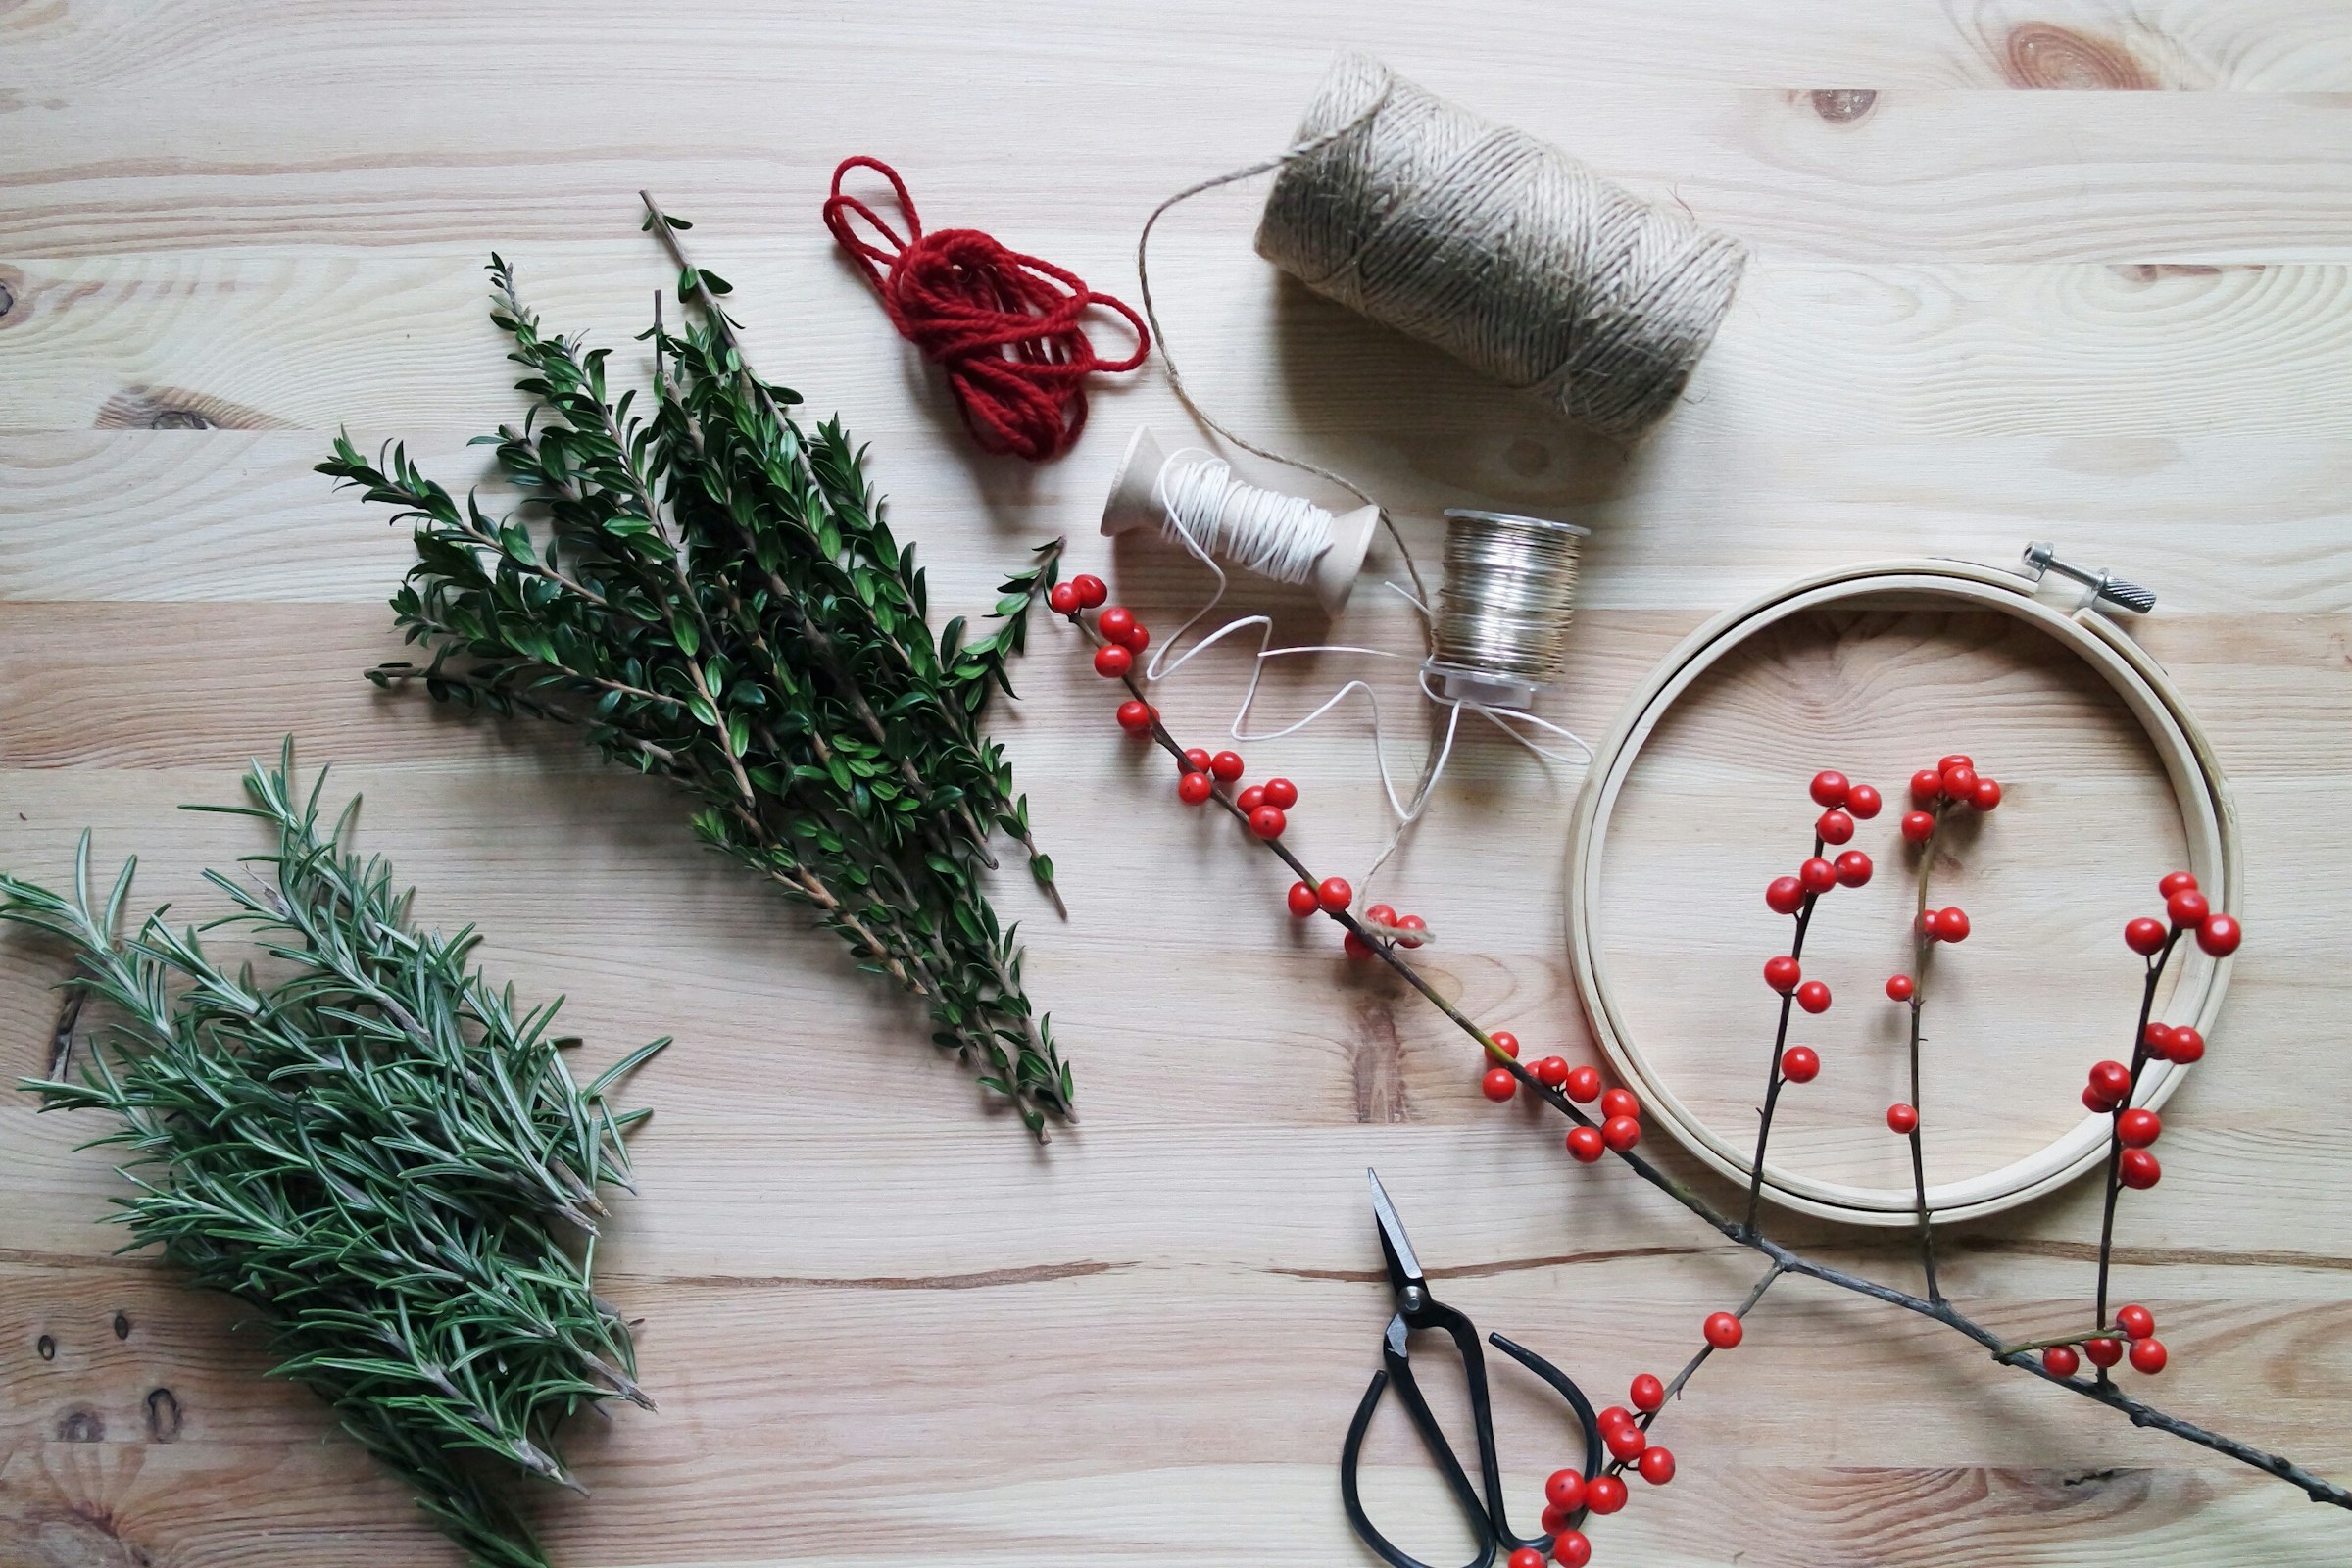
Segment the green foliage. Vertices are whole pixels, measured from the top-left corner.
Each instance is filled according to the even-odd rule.
[[[155,1245],[198,1281],[269,1311],[280,1375],[300,1382],[334,1406],[352,1436],[408,1479],[436,1522],[485,1568],[544,1568],[534,1536],[491,1482],[506,1467],[577,1488],[559,1452],[556,1430],[568,1414],[618,1394],[640,1404],[629,1328],[589,1284],[601,1184],[629,1185],[621,1131],[644,1114],[614,1116],[603,1090],[667,1043],[647,1045],[583,1089],[569,1075],[550,1027],[561,1001],[523,1012],[468,963],[477,936],[416,933],[382,858],[361,859],[344,847],[357,800],[327,835],[318,831],[318,777],[306,800],[297,795],[290,740],[279,768],[249,773],[250,807],[217,808],[270,823],[276,852],[247,858],[270,873],[247,881],[206,872],[238,910],[214,924],[250,927],[278,980],[222,969],[204,953],[197,928],[172,931],[156,911],[132,937],[120,934],[136,859],[126,862],[102,905],[93,900],[86,831],[77,852],[73,898],[0,874],[0,919],[63,937],[79,958],[70,989],[112,1005],[78,1081],[30,1081],[47,1109],[111,1111],[121,1126],[92,1143],[122,1147],[138,1196],[117,1200],[136,1246]]]
[[[1007,1097],[1033,1134],[1071,1105],[1071,1076],[1021,985],[1020,950],[980,890],[992,829],[1020,840],[1035,877],[1051,891],[1052,864],[1030,839],[1027,805],[979,720],[1023,644],[1029,610],[1056,578],[1059,540],[1003,584],[991,633],[968,643],[960,616],[931,636],[924,572],[883,520],[858,450],[835,419],[807,432],[786,414],[797,394],[753,375],[717,300],[723,281],[685,262],[672,221],[655,212],[647,221],[678,262],[685,330],[652,326],[656,388],[650,420],[634,414],[635,392],[610,396],[606,350],[547,332],[517,296],[511,268],[493,256],[493,322],[509,335],[533,406],[522,423],[481,438],[547,519],[543,536],[456,500],[391,444],[372,465],[343,436],[321,470],[414,520],[417,562],[392,603],[400,624],[432,658],[370,671],[379,686],[419,680],[435,699],[577,723],[606,758],[673,780],[694,799],[693,828],[704,841],[779,886],[848,943],[859,966],[887,975],[927,1004],[936,1045],[979,1064],[982,1086]]]

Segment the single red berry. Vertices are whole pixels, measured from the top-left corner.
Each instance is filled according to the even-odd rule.
[[[2145,1148],[2155,1143],[2161,1134],[2161,1120],[2157,1113],[2142,1106],[2123,1111],[2117,1122],[2117,1133],[2125,1148]]]
[[[1603,1474],[1594,1478],[1588,1486],[1588,1507],[1592,1513],[1606,1515],[1619,1511],[1626,1503],[1628,1493],[1625,1483],[1616,1476]]]
[[[1816,833],[1826,844],[1840,845],[1850,841],[1855,831],[1854,817],[1842,809],[1826,810],[1817,820]]]
[[[1708,1315],[1702,1324],[1702,1333],[1708,1345],[1717,1350],[1727,1350],[1738,1347],[1743,1338],[1743,1327],[1739,1317],[1728,1311],[1717,1311]]]
[[[1945,942],[1956,943],[1965,941],[1972,929],[1969,916],[1957,906],[1948,906],[1941,910],[1936,934],[1938,939]]]
[[[1216,753],[1210,760],[1208,766],[1210,771],[1217,780],[1229,783],[1239,779],[1244,771],[1244,760],[1235,752],[1228,750]]]
[[[1801,968],[1796,958],[1787,955],[1774,956],[1766,961],[1763,970],[1764,979],[1771,989],[1786,994],[1795,989],[1801,977]]]
[[[1924,769],[1913,775],[1910,784],[1910,797],[1915,807],[1926,807],[1937,800],[1942,794],[1942,782],[1940,771]]]
[[[1287,896],[1287,903],[1290,912],[1295,916],[1302,919],[1313,915],[1320,906],[1314,889],[1302,881],[1293,884]]]
[[[2173,1062],[2185,1065],[2199,1061],[2205,1053],[2205,1043],[2200,1032],[2191,1027],[2183,1025],[2172,1029],[2167,1044],[2166,1056]]]
[[[2203,894],[2194,888],[2177,891],[2167,900],[2167,915],[2175,927],[2183,929],[2200,927],[2211,911],[2208,902]]]
[[[1804,1084],[1813,1081],[1819,1074],[1821,1063],[1818,1054],[1811,1048],[1800,1046],[1790,1048],[1782,1054],[1782,1073],[1790,1083]]]
[[[1641,1425],[1628,1421],[1604,1430],[1603,1440],[1613,1456],[1621,1461],[1634,1459],[1642,1453],[1648,1445],[1646,1435]]]
[[[1578,1103],[1590,1103],[1598,1097],[1601,1087],[1601,1078],[1598,1070],[1590,1065],[1581,1065],[1571,1069],[1564,1083],[1564,1091],[1569,1099]]]
[[[1584,1507],[1586,1495],[1586,1482],[1581,1470],[1563,1469],[1553,1473],[1545,1482],[1544,1493],[1548,1504],[1572,1515]]]
[[[1539,1082],[1549,1088],[1557,1089],[1564,1085],[1569,1076],[1570,1067],[1563,1057],[1548,1056],[1539,1060],[1530,1070]]]
[[[1826,1011],[1832,1005],[1832,993],[1826,983],[1819,980],[1808,980],[1799,985],[1793,993],[1797,1005],[1807,1013],[1818,1014]]]
[[[2155,1321],[2149,1309],[2140,1304],[2130,1304],[2119,1308],[2116,1314],[2116,1324],[2129,1339],[2142,1340],[2154,1335]]]
[[[2196,889],[2200,886],[2195,875],[2186,870],[2176,870],[2165,875],[2158,884],[2159,896],[2168,900],[2177,892]]]
[[[1286,778],[1275,777],[1266,780],[1265,788],[1265,803],[1286,810],[1296,806],[1298,798],[1298,792],[1296,785]]]
[[[2132,1368],[2145,1375],[2153,1375],[2163,1371],[2169,1359],[2167,1349],[2160,1341],[2152,1338],[2141,1338],[2132,1345],[2129,1354]]]
[[[1152,728],[1152,714],[1151,707],[1140,700],[1130,699],[1120,704],[1116,710],[1116,719],[1121,728],[1132,734],[1147,733]]]
[[[1517,1078],[1506,1068],[1496,1066],[1486,1072],[1481,1081],[1482,1093],[1491,1101],[1500,1103],[1510,1101],[1517,1091]]]
[[[1565,1137],[1565,1148],[1578,1162],[1590,1164],[1600,1160],[1607,1150],[1601,1135],[1596,1129],[1587,1126],[1578,1126],[1570,1130]]]
[[[1832,770],[1817,773],[1810,785],[1810,795],[1815,804],[1828,808],[1842,808],[1847,801],[1851,785],[1844,774]]]
[[[1633,1424],[1636,1419],[1632,1411],[1623,1406],[1609,1406],[1600,1411],[1595,1419],[1596,1428],[1604,1435],[1618,1426]]]
[[[1955,766],[1974,767],[1973,759],[1965,754],[1951,754],[1939,760],[1937,766],[1938,773],[1946,771]]]
[[[1181,775],[1178,787],[1180,800],[1189,805],[1200,805],[1208,800],[1212,792],[1211,780],[1204,772],[1187,771]]]
[[[1396,939],[1398,945],[1410,949],[1418,949],[1426,938],[1419,933],[1427,933],[1427,922],[1422,916],[1407,913],[1396,917],[1396,925],[1400,933]]]
[[[1128,633],[1138,624],[1131,611],[1121,606],[1112,606],[1102,611],[1097,620],[1097,628],[1102,636],[1115,643],[1125,644]]]
[[[1281,808],[1264,804],[1250,813],[1250,825],[1252,832],[1262,839],[1274,839],[1281,836],[1287,825],[1287,818]]]
[[[1130,626],[1126,632],[1118,640],[1132,652],[1140,654],[1148,647],[1151,639],[1149,631],[1142,623],[1138,622]]]
[[[1801,886],[1809,893],[1819,894],[1835,886],[1837,881],[1836,871],[1833,862],[1820,857],[1807,858],[1800,866],[1797,875]]]
[[[1943,793],[1955,802],[1966,803],[1972,801],[1979,777],[1972,766],[1956,765],[1942,769],[1940,777]]]
[[[2126,944],[2134,954],[2149,957],[2162,950],[2166,937],[2166,928],[2160,921],[2146,917],[2139,917],[2128,921],[2124,934]]]
[[[1857,888],[1866,885],[1872,877],[1874,865],[1869,856],[1860,850],[1849,850],[1836,858],[1835,866],[1838,882],[1847,888]]]
[[[1917,919],[1917,927],[1921,935],[1932,941],[1938,940],[1941,934],[1942,911],[1938,909],[1922,910]]]
[[[1645,1482],[1653,1486],[1665,1486],[1673,1480],[1676,1468],[1672,1451],[1662,1446],[1645,1447],[1639,1457],[1637,1467]]]
[[[1507,1560],[1506,1568],[1544,1568],[1544,1554],[1532,1547],[1519,1547],[1512,1551]]]
[[[1796,876],[1783,875],[1769,883],[1766,892],[1766,901],[1769,908],[1779,914],[1793,915],[1801,908],[1805,890]]]
[[[1622,1153],[1628,1152],[1641,1141],[1640,1123],[1631,1115],[1617,1115],[1606,1118],[1601,1128],[1602,1140],[1611,1151]]]
[[[1889,977],[1886,984],[1886,993],[1889,999],[1901,1003],[1908,1003],[1915,993],[1915,983],[1910,975],[1904,974],[1897,974]]]
[[[2209,956],[2220,957],[2228,956],[2236,951],[2242,939],[2242,930],[2239,920],[2226,913],[2214,913],[2205,917],[2199,925],[2197,936],[2198,945]]]
[[[1883,808],[1883,797],[1875,787],[1864,784],[1854,784],[1850,788],[1845,808],[1853,817],[1864,820],[1875,818]]]
[[[1118,678],[1126,675],[1132,667],[1133,657],[1127,648],[1112,642],[1098,649],[1094,657],[1094,667],[1098,674],[1105,678]]]
[[[1572,1529],[1563,1529],[1554,1533],[1552,1555],[1561,1568],[1587,1568],[1592,1559],[1592,1549],[1590,1541],[1582,1532]]]
[[[2123,1185],[2137,1190],[2146,1190],[2156,1186],[2161,1178],[2161,1167],[2156,1157],[2145,1149],[2125,1149],[2119,1161],[2118,1176]]]
[[[1184,767],[1192,771],[1205,773],[1209,771],[1212,760],[1209,753],[1203,748],[1187,748],[1183,753]]]
[[[1352,888],[1344,878],[1332,877],[1323,880],[1314,891],[1322,908],[1335,912],[1345,910],[1352,901]]]
[[[1916,844],[1927,842],[1935,832],[1936,820],[1932,814],[1923,810],[1915,810],[1905,814],[1900,820],[1899,829],[1902,837],[1908,842]]]
[[[1262,786],[1251,785],[1241,791],[1235,798],[1235,805],[1247,816],[1264,806],[1264,794]]]
[[[2132,1087],[2132,1077],[2130,1069],[2120,1062],[2102,1059],[2089,1070],[2088,1080],[2091,1087],[2097,1090],[2102,1097],[2114,1103],[2121,1103],[2129,1097]]]
[[[1918,1111],[1910,1103],[1897,1102],[1889,1106],[1886,1115],[1886,1123],[1889,1129],[1899,1135],[1908,1136],[1918,1128],[1920,1120]]]
[[[1555,1536],[1566,1529],[1571,1515],[1557,1506],[1546,1504],[1541,1513],[1540,1528],[1543,1533]]]
[[[2085,1340],[2082,1347],[2084,1356],[2096,1366],[2103,1368],[2111,1368],[2121,1360],[2124,1352],[2123,1342],[2110,1338],[2099,1337]]]
[[[1343,950],[1350,959],[1368,959],[1374,956],[1374,950],[1352,931],[1346,931],[1343,936]]]
[[[2142,1043],[2143,1049],[2151,1057],[2164,1058],[2168,1054],[2173,1031],[2171,1026],[2152,1020],[2143,1028]]]
[[[1665,1398],[1665,1389],[1661,1380],[1648,1372],[1635,1376],[1630,1386],[1629,1394],[1632,1404],[1642,1412],[1654,1412],[1661,1408]]]
[[[2055,1346],[2044,1348],[2042,1355],[2042,1363],[2045,1371],[2057,1378],[2072,1378],[2080,1368],[2080,1355],[2071,1346]]]
[[[2111,1113],[2116,1109],[2118,1102],[2109,1099],[2100,1093],[2096,1086],[2086,1086],[2082,1095],[2082,1102],[2087,1109],[2094,1113]]]
[[[1369,923],[1380,926],[1394,926],[1396,920],[1396,914],[1393,907],[1385,904],[1374,904],[1366,908],[1362,917]]]
[[[1604,1118],[1620,1116],[1638,1118],[1641,1114],[1641,1107],[1637,1097],[1631,1092],[1622,1088],[1612,1088],[1602,1095],[1599,1107]]]
[[[1081,608],[1094,608],[1104,604],[1107,598],[1107,587],[1102,578],[1092,574],[1079,574],[1071,579],[1070,585],[1075,589]]]
[[[1066,615],[1074,614],[1080,608],[1080,600],[1074,584],[1065,582],[1056,585],[1049,592],[1049,606],[1054,612]]]
[[[1991,811],[1998,807],[2002,799],[2002,787],[1995,780],[1980,776],[1971,797],[1970,803],[1979,813]]]
[[[1515,1035],[1507,1031],[1492,1031],[1489,1037],[1498,1049],[1515,1060],[1520,1056],[1521,1045]]]

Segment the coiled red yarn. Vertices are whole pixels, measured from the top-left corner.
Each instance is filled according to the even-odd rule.
[[[896,330],[944,368],[967,428],[983,449],[1040,462],[1067,451],[1084,428],[1087,412],[1084,379],[1092,373],[1130,371],[1142,366],[1151,348],[1145,322],[1124,302],[1094,291],[1072,273],[1037,258],[1010,251],[983,231],[957,228],[925,233],[906,185],[894,169],[872,157],[857,156],[839,164],[823,211],[824,223],[871,280]],[[1080,324],[1086,310],[1099,304],[1119,313],[1134,330],[1138,343],[1132,355],[1117,361],[1100,358]],[[845,175],[860,167],[876,171],[891,184],[908,230],[903,238],[865,203],[841,191]],[[882,243],[871,243],[852,230],[853,216],[871,225]]]

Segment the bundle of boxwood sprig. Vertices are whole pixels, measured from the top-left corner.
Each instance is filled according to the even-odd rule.
[[[399,624],[433,653],[427,665],[389,664],[369,673],[379,685],[419,680],[434,698],[578,723],[606,758],[675,780],[699,803],[692,822],[702,839],[778,885],[847,942],[861,966],[886,974],[928,1006],[936,1044],[983,1066],[982,1086],[1007,1097],[1033,1134],[1071,1107],[1072,1078],[1022,987],[1020,951],[980,889],[992,826],[1023,842],[1034,876],[1051,891],[1052,866],[1030,840],[1027,806],[979,718],[1024,640],[1029,608],[1055,580],[1059,541],[1002,586],[995,631],[966,645],[961,616],[931,637],[924,573],[883,520],[855,449],[836,419],[805,432],[786,413],[798,396],[752,373],[718,299],[730,285],[685,260],[673,220],[648,201],[648,224],[678,262],[682,331],[655,322],[653,417],[633,416],[634,391],[609,395],[606,351],[546,331],[517,296],[512,269],[493,256],[493,322],[510,336],[534,406],[522,423],[482,438],[549,523],[545,534],[458,502],[394,444],[372,465],[344,437],[320,469],[414,518],[417,562],[393,603]]]
[[[0,874],[0,920],[53,932],[76,951],[66,1041],[83,1000],[107,1004],[78,1079],[69,1081],[64,1051],[50,1080],[27,1082],[49,1108],[111,1111],[120,1125],[92,1143],[123,1148],[138,1196],[119,1200],[120,1221],[198,1281],[267,1310],[282,1375],[328,1400],[352,1436],[408,1479],[440,1527],[487,1568],[545,1568],[535,1537],[493,1483],[510,1467],[577,1488],[558,1449],[558,1426],[574,1411],[618,1394],[642,1405],[628,1326],[590,1287],[600,1185],[629,1185],[621,1132],[646,1112],[614,1115],[604,1090],[667,1043],[650,1043],[581,1088],[563,1064],[553,1003],[523,1012],[468,962],[477,935],[416,932],[384,859],[362,860],[345,846],[357,800],[328,833],[318,831],[318,779],[306,799],[296,791],[290,741],[279,767],[249,773],[250,807],[217,808],[268,821],[278,841],[251,882],[206,872],[239,911],[215,923],[252,928],[271,980],[220,966],[204,952],[197,929],[172,930],[157,911],[131,936],[120,930],[136,859],[126,862],[102,903],[93,898],[86,831],[78,848],[72,898]]]

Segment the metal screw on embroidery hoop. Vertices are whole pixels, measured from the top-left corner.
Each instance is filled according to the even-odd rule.
[[[1472,509],[1449,509],[1444,576],[1432,612],[1433,652],[1423,667],[1442,699],[1523,710],[1562,666],[1577,581],[1580,546],[1591,530],[1573,523]]]
[[[2153,592],[2102,569],[2092,572],[2056,558],[2052,543],[2034,542],[2028,545],[2023,555],[2023,566],[2028,577],[2038,583],[2047,571],[2055,571],[2084,586],[2086,591],[2080,608],[2102,608],[2098,602],[2106,600],[2139,614],[2151,613],[2157,603]]]

